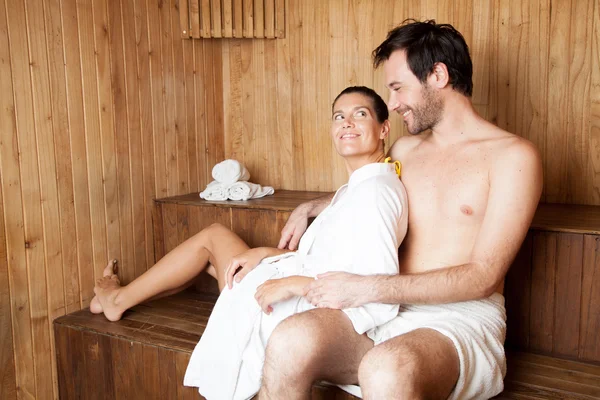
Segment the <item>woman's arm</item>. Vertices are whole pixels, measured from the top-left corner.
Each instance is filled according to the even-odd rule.
[[[265,258],[287,253],[293,250],[281,249],[266,247],[259,247],[250,249],[232,258],[225,270],[225,276],[227,285],[231,290],[234,277],[236,282],[239,282],[251,271]]]
[[[282,231],[281,238],[277,248],[283,249],[287,246],[289,249],[293,250],[297,249],[298,244],[308,225],[308,218],[314,217],[318,216],[330,203],[334,195],[333,193],[326,196],[303,203],[294,209]]]
[[[255,298],[263,311],[268,314],[273,311],[273,304],[283,301],[296,296],[303,296],[305,286],[314,278],[299,276],[291,276],[286,278],[276,279],[272,279],[267,281],[257,288]]]

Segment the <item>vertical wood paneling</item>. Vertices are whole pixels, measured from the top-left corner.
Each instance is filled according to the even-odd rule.
[[[530,307],[532,272],[532,255],[534,240],[532,235],[528,234],[507,275],[506,280],[506,286],[510,288],[515,287],[520,289],[506,297],[507,323],[507,342],[513,346],[519,348],[527,348],[529,344],[530,329],[529,322],[532,317]]]
[[[586,174],[586,179],[589,183],[586,204],[600,204],[600,0],[595,0],[594,5],[594,13],[593,17],[594,21],[593,30],[593,34],[591,42],[592,46],[592,71],[590,97],[591,106],[590,119],[590,160],[587,167]]]
[[[593,26],[594,18],[580,18],[584,16],[592,16],[594,12],[594,0],[577,0],[572,3],[569,41],[572,43],[568,59],[570,64],[569,66],[567,115],[568,137],[568,160],[566,196],[566,202],[578,204],[585,202],[587,198],[589,183],[581,178],[584,174],[590,161],[590,106],[589,95],[591,76],[591,62]]]
[[[134,276],[138,276],[146,270],[146,238],[144,200],[143,150],[141,134],[139,71],[137,56],[137,47],[138,42],[135,30],[134,1],[122,1],[122,12],[124,47],[127,117],[127,126],[129,137],[130,166],[129,166],[131,181],[132,216],[133,230],[133,248],[134,264],[127,267],[133,270]],[[131,149],[140,149],[132,152]]]
[[[133,240],[133,217],[130,166],[129,140],[130,134],[128,127],[128,116],[126,78],[122,15],[120,3],[108,2],[109,30],[111,57],[111,68],[113,88],[113,98],[115,125],[117,169],[119,172],[117,181],[119,197],[119,215],[121,238],[121,259],[119,265],[121,280],[125,283],[131,282],[135,274],[135,258]]]
[[[60,4],[59,0],[50,0],[45,3],[45,21],[47,40],[47,48],[51,99],[51,109],[56,167],[56,178],[58,189],[58,208],[60,220],[60,236],[56,231],[52,234],[59,236],[61,242],[62,268],[65,308],[66,313],[80,308],[79,283],[79,275],[77,259],[77,246],[72,245],[76,240],[75,217],[73,186],[72,159],[71,152],[62,150],[70,147],[69,140],[69,125],[67,103],[67,92],[64,62],[64,48]]]
[[[109,28],[107,0],[94,0],[94,22],[97,70],[101,129],[101,141],[103,165],[103,181],[105,201],[106,219],[107,250],[109,259],[121,259],[121,237],[119,211],[118,174],[117,167],[116,145],[112,91]]]
[[[77,239],[77,248],[80,290],[79,295],[83,307],[88,305],[93,291],[94,279],[94,269],[89,267],[93,264],[90,206],[87,161],[87,153],[85,141],[85,120],[83,106],[82,70],[80,60],[80,50],[78,38],[78,24],[76,5],[74,1],[61,2],[62,10],[66,70],[67,102],[69,121],[69,148],[71,152],[72,162],[73,190]]]
[[[211,0],[211,37],[218,38],[222,37],[222,23],[221,4],[221,0]]]
[[[253,37],[254,32],[253,19],[254,8],[253,7],[253,0],[243,0],[243,37],[248,38]]]
[[[229,38],[233,37],[233,0],[222,0],[222,22],[223,36]]]
[[[265,177],[259,173],[262,183],[278,188],[334,190],[347,178],[329,141],[319,141],[315,130],[327,125],[329,117],[323,96],[321,81],[329,82],[329,103],[340,90],[351,83],[372,86],[386,98],[382,71],[371,71],[370,53],[384,38],[388,30],[406,18],[436,18],[438,22],[452,22],[462,32],[470,48],[474,66],[474,83],[473,102],[483,117],[503,128],[531,140],[542,153],[545,175],[544,201],[600,205],[600,125],[597,121],[600,110],[597,86],[600,81],[598,47],[598,0],[570,0],[551,7],[549,0],[533,1],[500,0],[445,2],[418,0],[393,1],[383,0],[374,7],[371,1],[339,0],[326,2],[290,0],[286,5],[289,28],[285,38],[276,40],[278,56],[275,71],[278,83],[276,99],[279,119],[292,121],[292,129],[270,133],[268,146],[256,149],[242,160],[261,171],[287,168],[294,171],[293,177]],[[225,113],[229,116],[228,126],[257,121],[270,112],[254,106],[254,101],[243,102],[241,112],[234,112],[224,100]],[[271,75],[247,83],[248,75],[230,76],[223,99],[235,98],[241,79],[253,90],[244,94],[245,99],[256,99]],[[243,47],[241,52],[233,51],[229,41],[224,48],[228,74],[236,66],[259,62],[254,51]],[[279,163],[269,149],[293,142],[293,156]],[[390,142],[405,133],[404,126],[397,116],[393,115]],[[240,130],[227,129],[225,143],[235,144]],[[288,110],[286,92],[281,92],[288,84],[295,106]],[[239,157],[239,151],[228,144],[225,157]],[[257,10],[247,1],[243,12]],[[255,41],[241,46],[263,46]],[[595,15],[581,21],[580,15]],[[311,145],[311,155],[305,150]],[[246,31],[250,22],[244,21]]]
[[[135,0],[135,34],[137,46],[138,71],[139,81],[140,122],[143,171],[143,194],[139,194],[143,203],[144,219],[144,232],[139,232],[136,241],[141,240],[143,235],[145,247],[145,256],[143,260],[140,256],[136,258],[136,274],[141,270],[145,270],[147,266],[154,263],[152,216],[152,202],[149,200],[155,197],[155,178],[153,136],[155,130],[152,117],[152,95],[150,63],[150,54],[148,26],[148,16],[146,0]]]
[[[10,40],[10,55],[14,91],[23,95],[15,98],[15,109],[20,165],[21,163],[20,177],[26,184],[22,185],[26,257],[29,292],[29,302],[31,319],[33,359],[35,369],[33,374],[35,381],[35,391],[32,395],[42,398],[51,398],[53,392],[52,371],[41,366],[52,365],[50,343],[47,282],[41,201],[42,197],[41,191],[37,139],[41,127],[36,113],[35,106],[37,101],[32,84],[38,75],[35,55],[31,54],[30,37],[27,27],[26,4],[21,2],[7,8],[8,29]]]
[[[12,2],[1,0],[0,5],[0,161],[1,176],[0,212],[4,252],[0,250],[0,276],[7,275],[0,286],[0,362],[0,398],[56,398],[54,351],[50,323],[53,317],[85,307],[93,296],[94,278],[110,258],[120,259],[121,279],[128,281],[143,272],[154,259],[152,216],[152,198],[196,190],[206,184],[207,147],[205,129],[197,129],[210,106],[213,120],[209,151],[213,161],[223,156],[223,118],[222,114],[221,43],[214,42],[205,56],[202,44],[181,41],[175,1],[124,0],[116,2],[103,0],[55,0]],[[205,96],[205,81],[211,84],[211,96]],[[181,108],[190,97],[193,104]],[[175,139],[176,132],[184,135]]]
[[[200,37],[200,11],[199,0],[189,0],[189,14],[191,29],[192,36],[196,38]]]
[[[233,37],[238,38],[243,38],[243,0],[233,0]]]
[[[568,90],[570,61],[565,55],[570,53],[570,47],[576,45],[569,40],[571,25],[570,15],[572,0],[562,1],[560,7],[556,6],[551,8],[550,23],[550,45],[548,62],[550,66],[548,78],[548,102],[547,137],[552,146],[546,148],[545,192],[547,202],[565,202],[567,198],[568,154],[568,141],[569,135],[568,118],[569,101]]]
[[[13,400],[17,398],[13,343],[13,324],[11,318],[11,303],[8,264],[7,244],[4,218],[0,218],[0,363],[3,367],[0,373],[0,398],[9,400]],[[4,29],[4,24],[0,22],[0,45],[5,44]],[[7,110],[0,98],[0,107],[2,118],[8,119]],[[0,216],[4,216],[4,205],[1,187],[0,190]],[[0,91],[4,88],[3,78],[0,76]],[[3,54],[0,54],[0,63],[4,64]],[[2,166],[2,151],[0,148],[0,166]],[[2,13],[3,9],[0,9],[0,20],[4,19]],[[0,66],[0,74],[6,71],[2,66]],[[10,79],[10,73],[7,73],[6,78]],[[0,126],[1,130],[5,126]]]
[[[556,261],[561,268],[557,268],[555,287],[555,297],[559,302],[555,308],[553,340],[553,351],[557,354],[568,356],[577,357],[578,353],[580,325],[582,273],[583,263],[583,235],[567,234],[562,234],[558,237]]]
[[[266,212],[263,210],[235,210],[235,218],[232,219],[232,230],[238,234],[250,247],[256,247],[263,246],[276,247],[279,240],[280,230],[276,230],[276,224],[277,220],[275,212]]]
[[[535,350],[547,352],[551,352],[553,345],[553,335],[555,322],[554,318],[555,302],[561,302],[555,296],[556,266],[557,239],[558,235],[555,233],[535,232],[533,245],[534,251],[532,266],[531,289],[531,307],[530,334],[529,347]]]
[[[92,3],[77,3],[77,15],[79,23],[79,38],[82,70],[88,72],[82,74],[82,83],[84,106],[85,135],[89,185],[90,208],[94,281],[102,276],[102,270],[106,266],[107,252],[107,243],[104,190],[103,185],[103,168],[100,121],[99,116],[98,90],[96,70],[94,25]]]
[[[0,6],[0,88],[2,95],[10,92],[11,96],[0,96],[2,117],[0,123],[2,138],[0,142],[0,156],[2,181],[3,215],[6,239],[10,296],[10,309],[6,309],[6,303],[2,302],[2,315],[11,315],[14,345],[14,365],[16,382],[8,382],[9,386],[2,389],[9,393],[19,387],[23,396],[35,397],[35,388],[34,365],[32,345],[33,335],[31,328],[30,297],[27,274],[24,221],[21,174],[15,103],[12,95],[16,88],[13,84],[12,68],[9,47],[9,29],[6,2],[2,0]]]
[[[176,117],[176,107],[174,69],[174,58],[173,49],[174,37],[172,33],[171,16],[171,0],[163,2],[160,11],[160,20],[162,36],[162,58],[165,111],[165,141],[166,161],[167,183],[168,195],[173,195],[177,193],[178,183],[177,156]]]
[[[582,291],[581,326],[579,348],[579,358],[600,361],[600,333],[600,291],[600,236],[586,235],[584,237],[583,262]]]

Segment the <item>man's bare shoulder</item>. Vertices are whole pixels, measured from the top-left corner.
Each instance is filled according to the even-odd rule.
[[[523,172],[527,174],[532,174],[541,178],[542,165],[541,156],[538,150],[534,144],[528,140],[519,136],[503,130],[489,123],[490,127],[486,134],[487,140],[487,144],[486,148],[494,161],[492,165],[492,174],[496,173],[502,174],[510,170],[517,172]]]
[[[421,144],[429,134],[427,133],[423,133],[418,135],[408,135],[399,137],[393,144],[390,148],[388,152],[388,156],[392,157],[393,160],[403,160],[408,152]]]
[[[500,163],[507,162],[513,162],[517,159],[529,162],[541,162],[541,157],[538,150],[534,144],[528,140],[517,135],[513,134],[491,124],[489,124],[484,136],[488,145],[486,146],[495,160]]]

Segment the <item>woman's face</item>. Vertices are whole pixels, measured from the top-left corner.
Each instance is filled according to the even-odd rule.
[[[368,97],[360,93],[349,93],[341,96],[336,102],[333,107],[331,134],[333,142],[337,152],[344,158],[360,156],[369,156],[379,152],[383,153],[383,145],[382,140],[387,136],[389,128],[388,122],[378,123],[373,107],[372,100]]]

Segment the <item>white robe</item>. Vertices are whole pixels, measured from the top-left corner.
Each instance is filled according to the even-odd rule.
[[[398,248],[407,231],[407,194],[395,172],[393,164],[374,163],[361,167],[352,174],[347,184],[338,189],[331,203],[313,222],[301,239],[298,251],[265,259],[239,283],[230,290],[224,289],[217,302],[204,332],[192,355],[184,380],[184,385],[198,387],[200,394],[210,400],[249,399],[259,391],[267,341],[276,326],[288,316],[315,308],[305,298],[297,297],[274,304],[271,315],[264,314],[254,298],[257,287],[267,280],[297,275],[312,277],[328,271],[342,271],[361,275],[398,274]],[[393,319],[398,313],[398,305],[371,304],[343,310],[349,317],[357,333],[362,334]]]

